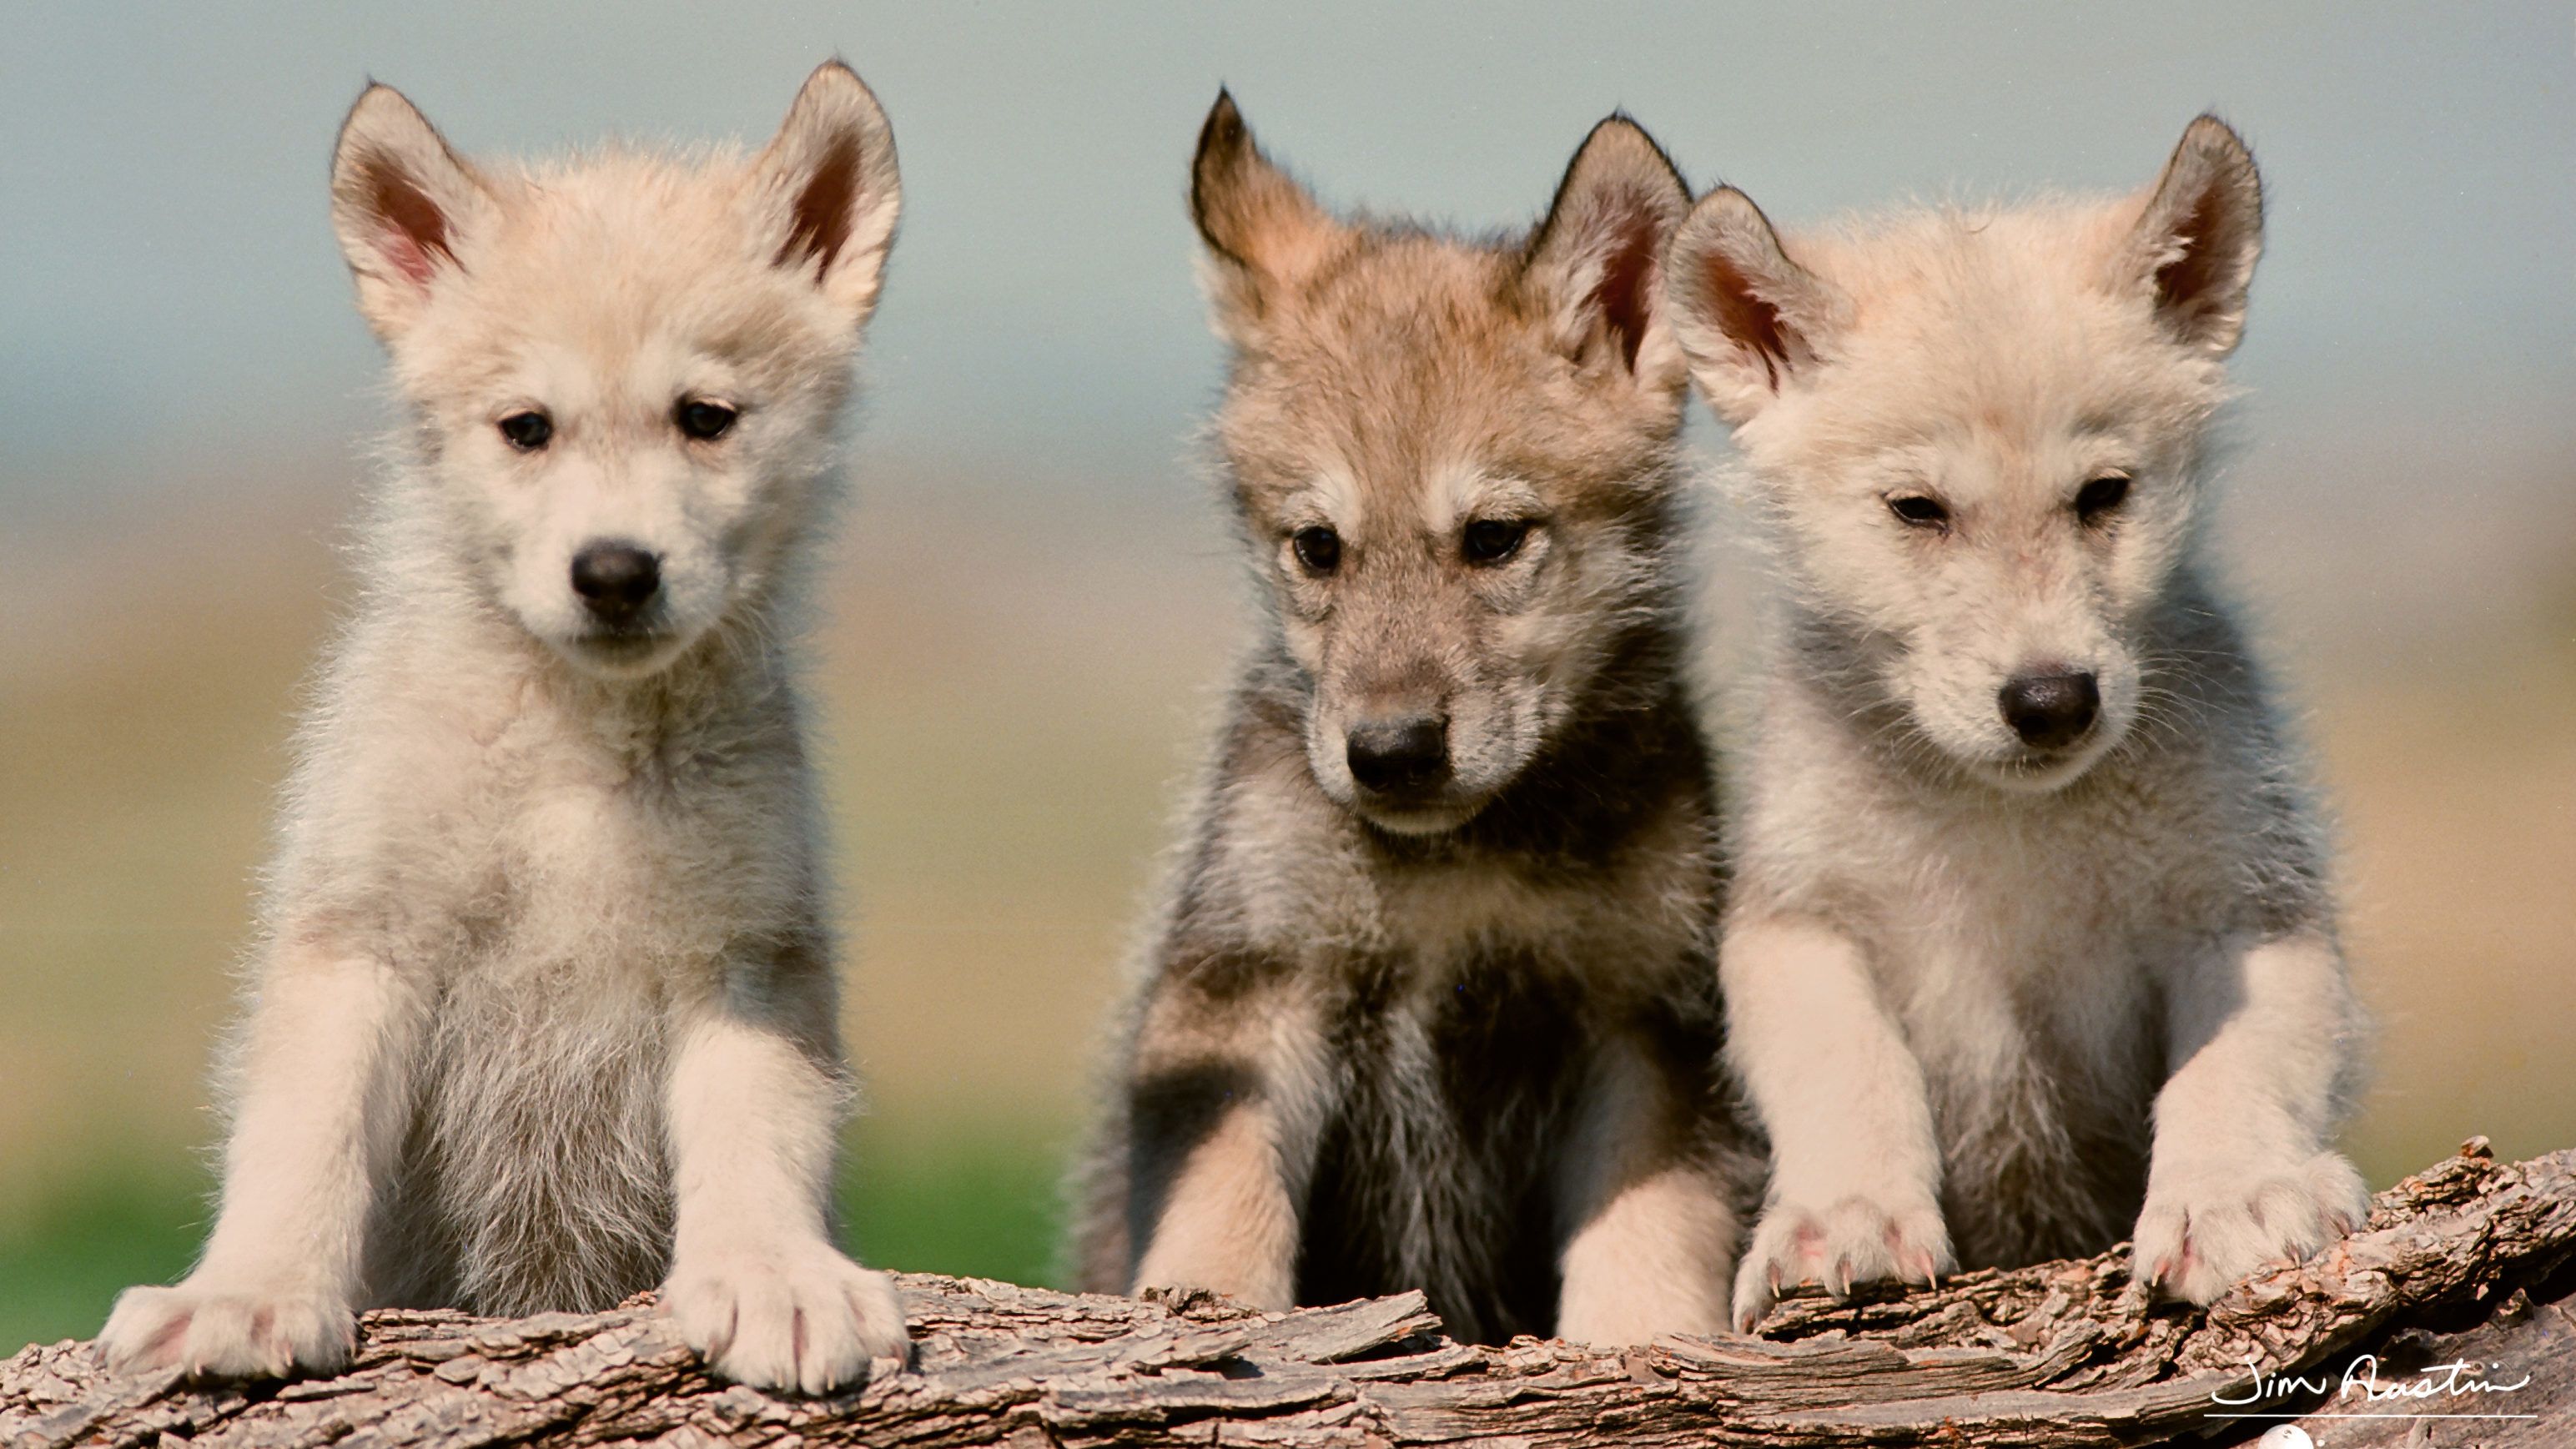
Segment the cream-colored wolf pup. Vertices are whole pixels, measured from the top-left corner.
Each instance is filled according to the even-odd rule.
[[[2200,118],[2150,189],[2122,200],[1916,211],[1782,239],[1743,193],[1723,188],[1700,201],[1670,251],[1667,298],[1700,386],[1734,433],[1776,548],[1786,599],[1732,796],[1733,891],[1721,955],[1730,1054],[1776,1153],[1766,1208],[1736,1280],[1737,1321],[1751,1326],[1786,1284],[1929,1278],[1955,1264],[2010,1264],[2106,1248],[2134,1227],[2139,1280],[2200,1303],[2265,1262],[2311,1253],[2366,1214],[2363,1183],[2328,1141],[2353,1085],[2357,1009],[2346,982],[2320,832],[2263,682],[2205,561],[2206,429],[2228,392],[2221,361],[2237,344],[2261,237],[2261,191],[2252,156],[2226,125]]]
[[[1420,1288],[1457,1336],[1496,1342],[1525,1331],[1614,1344],[1723,1328],[1740,1211],[1758,1174],[1720,1088],[1713,955],[1720,888],[1712,770],[1685,675],[1683,361],[1659,312],[1658,255],[1689,202],[1681,177],[1641,129],[1619,116],[1599,124],[1570,163],[1548,216],[1528,235],[1471,242],[1399,222],[1337,220],[1260,153],[1231,100],[1221,98],[1202,131],[1192,189],[1217,325],[1235,356],[1216,435],[1263,610],[1136,1002],[1093,1169],[1079,1246],[1085,1287],[1196,1286],[1272,1308]]]
[[[786,1390],[828,1391],[907,1348],[896,1292],[832,1246],[828,1190],[850,1082],[840,1053],[816,791],[802,742],[795,639],[811,551],[835,489],[835,431],[899,211],[897,164],[886,117],[860,79],[835,61],[815,71],[766,150],[670,155],[614,148],[531,168],[462,160],[400,94],[373,86],[346,120],[332,176],[333,221],[410,415],[359,562],[364,601],[320,680],[269,881],[250,1009],[224,1073],[232,1115],[220,1214],[199,1266],[178,1286],[127,1291],[101,1339],[111,1363],[245,1377],[336,1365],[352,1352],[354,1309],[449,1304],[495,1314],[602,1308],[656,1284],[689,1340],[729,1377]]]

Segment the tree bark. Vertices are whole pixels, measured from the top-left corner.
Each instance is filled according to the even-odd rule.
[[[2500,1166],[2482,1141],[2379,1196],[2368,1227],[2313,1260],[2244,1282],[2205,1311],[2145,1302],[2117,1255],[1957,1276],[1937,1288],[1848,1303],[1789,1298],[1755,1338],[1671,1339],[1623,1352],[1527,1338],[1496,1349],[1450,1342],[1418,1293],[1285,1313],[1249,1312],[1206,1294],[1142,1300],[1075,1296],[981,1280],[903,1275],[917,1365],[832,1399],[787,1399],[712,1380],[647,1297],[608,1313],[491,1321],[453,1312],[382,1311],[365,1314],[355,1364],[335,1377],[244,1387],[106,1376],[85,1343],[31,1346],[0,1366],[0,1449],[215,1449],[622,1445],[647,1441],[692,1449],[858,1445],[1165,1445],[1631,1444],[2092,1446],[2202,1438],[2242,1441],[2293,1415],[2323,1449],[2386,1444],[2576,1444],[2576,1151]],[[2373,1400],[2342,1387],[2348,1376],[2411,1392]],[[2361,1414],[2476,1414],[2487,1418],[2362,1418]],[[2472,1380],[2520,1388],[2450,1391]]]

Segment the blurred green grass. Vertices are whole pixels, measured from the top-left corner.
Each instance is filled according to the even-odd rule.
[[[1056,1272],[1063,1207],[1061,1189],[1071,1136],[987,1125],[929,1136],[916,1129],[884,1134],[862,1132],[844,1164],[840,1190],[845,1242],[871,1267],[988,1278],[1040,1286],[1062,1286]]]
[[[915,1128],[896,1133],[861,1132],[847,1156],[840,1184],[845,1244],[872,1266],[1043,1284],[1052,1281],[1056,1258],[1065,1135],[989,1124],[930,1134]],[[119,1290],[132,1284],[173,1282],[191,1266],[209,1220],[211,1178],[197,1158],[182,1155],[167,1161],[101,1163],[56,1181],[31,1210],[0,1230],[0,1358],[23,1345],[95,1336]]]
[[[189,1267],[203,1234],[205,1177],[184,1160],[165,1164],[123,1163],[97,1166],[80,1176],[59,1179],[32,1209],[0,1234],[0,1353],[13,1352],[23,1344],[95,1336],[117,1291],[130,1284],[172,1281]]]

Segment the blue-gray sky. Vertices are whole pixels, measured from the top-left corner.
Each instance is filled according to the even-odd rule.
[[[2569,469],[2576,380],[2576,21],[2567,5],[1816,6],[1451,4],[428,4],[360,6],[301,0],[257,8],[106,3],[10,7],[0,46],[0,519],[91,512],[214,472],[234,477],[347,460],[352,437],[381,421],[374,348],[355,316],[325,217],[325,158],[340,115],[368,75],[399,85],[465,149],[556,149],[612,130],[645,137],[766,136],[809,67],[839,52],[879,91],[900,138],[908,211],[870,355],[869,447],[1037,491],[1171,487],[1217,372],[1193,283],[1181,181],[1194,130],[1220,82],[1232,85],[1262,140],[1333,199],[1493,226],[1528,220],[1588,125],[1626,107],[1672,150],[1696,185],[1731,180],[1788,222],[1907,195],[2143,184],[2192,114],[2214,107],[2250,136],[2270,182],[2270,241],[2238,377],[2253,390],[2254,433],[2289,472],[2362,471],[2370,498],[2428,468],[2471,483]]]

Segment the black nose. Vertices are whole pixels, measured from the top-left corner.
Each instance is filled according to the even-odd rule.
[[[2099,699],[2096,677],[2089,672],[2024,675],[2009,680],[1998,695],[2003,716],[2021,740],[2038,749],[2058,749],[2073,743],[2088,733],[2098,713]]]
[[[587,545],[576,554],[571,563],[571,584],[593,615],[604,622],[614,624],[630,621],[652,598],[659,588],[658,558],[632,544],[605,542]]]
[[[1403,794],[1422,791],[1439,783],[1447,775],[1448,763],[1445,742],[1445,721],[1432,715],[1357,722],[1346,732],[1346,762],[1353,777],[1363,788],[1376,793]]]

